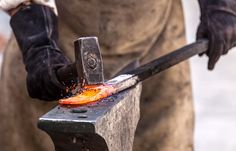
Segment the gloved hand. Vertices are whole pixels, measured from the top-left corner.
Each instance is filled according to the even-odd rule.
[[[197,35],[197,39],[200,39],[205,38],[209,39],[209,48],[206,54],[209,58],[208,64],[208,68],[209,70],[213,70],[216,63],[219,59],[221,55],[227,54],[229,50],[230,49],[235,46],[236,46],[236,0],[199,0],[201,11],[201,22],[198,28]]]
[[[11,19],[10,23],[18,43],[23,55],[23,59],[27,72],[27,86],[28,92],[31,97],[49,101],[58,99],[68,95],[67,91],[68,87],[69,87],[76,83],[76,81],[72,81],[66,85],[62,83],[57,79],[56,70],[61,67],[65,65],[70,64],[70,61],[63,55],[58,46],[58,39],[57,18],[53,12],[50,8],[42,5],[33,4],[24,7],[15,14]]]

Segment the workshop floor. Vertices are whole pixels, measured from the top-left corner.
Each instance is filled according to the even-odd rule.
[[[194,57],[191,61],[192,71],[193,86],[195,105],[196,116],[195,133],[195,151],[236,151],[236,98],[236,70],[233,68],[236,64],[236,51],[231,51],[228,56],[222,58],[214,71],[210,72],[206,70],[206,65],[207,59],[205,58]],[[198,22],[198,17],[199,13],[197,5],[197,1],[191,0],[183,0],[186,13],[185,14],[186,18],[188,42],[193,42],[196,29]],[[2,35],[6,37],[10,36],[9,19],[4,13],[0,12],[0,36]],[[2,59],[2,55],[0,55],[0,63]]]

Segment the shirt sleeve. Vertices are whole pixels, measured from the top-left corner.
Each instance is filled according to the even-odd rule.
[[[28,2],[30,1],[34,3],[42,5],[47,6],[53,9],[54,12],[57,16],[57,10],[55,2],[55,0],[0,0],[0,8],[6,11],[10,10],[11,9],[15,8],[20,5],[20,4],[24,2]]]
[[[0,8],[6,11],[10,10],[11,9],[15,8],[22,3],[28,1],[26,0],[0,0]]]

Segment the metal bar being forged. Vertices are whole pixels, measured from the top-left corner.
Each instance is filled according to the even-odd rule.
[[[73,105],[84,104],[88,103],[95,102],[102,99],[125,90],[134,86],[140,82],[148,78],[177,64],[195,55],[206,51],[208,46],[208,41],[204,40],[191,44],[170,53],[161,57],[133,70],[120,75],[106,82],[102,85],[97,85],[88,87],[84,87],[81,92],[74,96],[69,98],[59,100],[60,105],[61,104],[68,104]],[[92,94],[93,95],[88,95],[88,94]]]
[[[206,40],[201,40],[194,43],[188,45],[172,52],[159,58],[152,61],[146,64],[133,70],[120,75],[106,82],[105,84],[110,85],[111,85],[115,88],[116,92],[119,92],[131,87],[144,80],[161,72],[181,62],[190,58],[191,57],[204,52],[208,49],[208,41]]]

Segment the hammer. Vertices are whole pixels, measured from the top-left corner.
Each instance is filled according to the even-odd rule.
[[[60,82],[65,83],[65,84],[72,80],[77,79],[75,80],[79,82],[79,87],[82,87],[86,85],[92,85],[105,83],[104,82],[103,66],[102,59],[100,49],[97,37],[83,37],[78,39],[74,42],[75,50],[75,62],[72,64],[67,65],[59,69],[58,69],[56,74]]]

